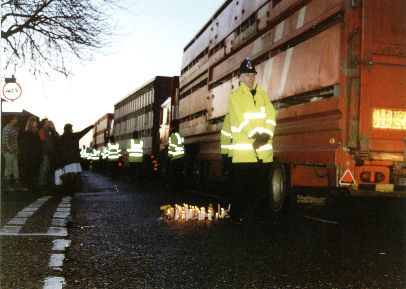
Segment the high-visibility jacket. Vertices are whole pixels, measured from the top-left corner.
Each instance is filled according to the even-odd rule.
[[[174,160],[182,158],[184,155],[184,140],[178,132],[171,134],[169,140],[168,154],[168,158],[171,160]]]
[[[87,160],[91,160],[92,159],[91,155],[92,153],[92,149],[88,148],[86,150],[85,157]]]
[[[82,148],[80,151],[80,157],[83,159],[87,159],[87,153],[86,149]]]
[[[247,85],[240,81],[240,85],[230,93],[229,98],[228,106],[230,117],[231,129],[233,141],[233,163],[256,162],[261,159],[265,163],[273,161],[273,153],[272,140],[276,124],[276,112],[268,97],[267,93],[262,89],[257,87],[254,97]],[[253,147],[254,140],[253,136],[257,133],[262,134],[267,134],[271,137],[266,144],[255,150]]]
[[[91,160],[96,161],[98,161],[100,157],[100,150],[94,149],[93,150],[91,154]]]
[[[143,141],[138,138],[136,139],[130,139],[127,144],[127,151],[129,154],[129,159],[128,159],[130,163],[139,163],[143,161]]]
[[[107,147],[103,146],[100,150],[101,151],[100,155],[101,159],[105,160],[106,159],[108,158],[108,151]]]
[[[231,126],[229,114],[227,113],[224,119],[223,124],[223,125],[220,136],[221,150],[221,154],[223,155],[227,155],[232,158],[232,139]]]
[[[109,142],[107,146],[108,154],[108,160],[111,161],[117,161],[119,158],[119,154],[121,151],[118,143],[115,143]]]

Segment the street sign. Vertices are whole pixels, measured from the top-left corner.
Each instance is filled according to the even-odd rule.
[[[21,86],[16,82],[6,82],[3,87],[2,92],[2,96],[7,100],[12,102],[16,100],[21,96],[22,92]]]

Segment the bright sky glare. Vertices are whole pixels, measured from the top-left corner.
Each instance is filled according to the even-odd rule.
[[[114,104],[157,75],[170,76],[179,75],[183,49],[192,38],[204,25],[225,0],[141,0],[135,1],[128,0],[123,2],[123,7],[130,7],[125,10],[117,11],[114,17],[119,28],[117,40],[108,50],[108,54],[98,56],[96,60],[74,68],[73,75],[68,78],[55,74],[50,81],[37,80],[26,71],[16,71],[17,82],[22,86],[23,94],[12,106],[5,104],[3,110],[13,110],[22,108],[42,118],[47,117],[54,121],[58,132],[62,133],[64,123],[72,123],[74,131],[78,131],[95,122],[103,115],[114,110]],[[81,144],[88,145],[91,140],[91,131],[82,139]]]

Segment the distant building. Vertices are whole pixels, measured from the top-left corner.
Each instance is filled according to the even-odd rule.
[[[161,105],[169,98],[174,98],[178,91],[179,83],[179,76],[168,77],[157,76],[140,87],[120,101],[114,105],[114,122],[113,133],[121,148],[125,150],[128,141],[132,136],[134,129],[138,131],[140,137],[144,143],[144,155],[156,154],[159,150]]]
[[[27,122],[30,117],[34,117],[38,119],[39,121],[39,117],[25,110],[23,110],[19,112],[2,112],[1,115],[1,129],[3,129],[6,124],[7,124],[8,120],[11,115],[15,115],[17,117],[18,121],[17,126],[19,131],[23,131],[25,128]]]
[[[93,131],[93,136],[91,144],[92,146],[96,146],[98,148],[104,146],[110,135],[113,122],[114,114],[110,113],[107,113],[98,120],[95,125]]]

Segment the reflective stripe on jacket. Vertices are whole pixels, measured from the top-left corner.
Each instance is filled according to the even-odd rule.
[[[221,154],[226,155],[227,155],[232,158],[232,139],[231,126],[229,114],[227,113],[224,119],[223,125],[220,136],[221,152]]]
[[[100,150],[94,149],[93,150],[91,154],[90,153],[91,160],[96,161],[98,161],[100,156]]]
[[[127,151],[129,154],[129,162],[134,162],[138,163],[143,161],[143,141],[137,138],[138,139],[132,139],[128,141],[127,146]]]
[[[115,161],[119,159],[119,154],[121,151],[118,143],[114,143],[109,142],[107,146],[108,154],[108,160],[111,161]]]
[[[233,141],[232,147],[233,151],[233,163],[254,162],[261,160],[264,162],[273,162],[273,156],[272,139],[276,124],[275,120],[276,116],[275,110],[269,99],[267,93],[262,89],[258,87],[254,97],[248,87],[241,81],[239,87],[234,90],[230,93],[228,106],[230,116],[231,130]],[[268,134],[270,137],[268,143],[255,150],[252,146],[254,142],[253,136],[257,133],[262,134]]]
[[[176,132],[177,133],[172,133],[169,139],[168,156],[168,157],[170,160],[174,160],[182,158],[184,155],[184,140],[180,135],[180,134]]]

